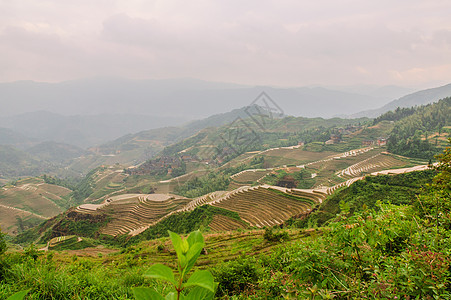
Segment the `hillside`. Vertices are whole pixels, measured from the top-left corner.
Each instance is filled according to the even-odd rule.
[[[169,127],[147,130],[132,134],[128,134],[109,142],[84,150],[71,144],[77,142],[66,133],[65,122],[73,126],[81,126],[90,134],[97,134],[89,128],[97,128],[96,124],[87,125],[76,117],[65,117],[43,112],[27,115],[21,116],[10,124],[17,124],[43,135],[38,136],[38,139],[30,139],[16,132],[6,128],[0,130],[0,145],[5,144],[4,152],[11,156],[17,156],[15,160],[4,158],[3,179],[12,179],[22,176],[34,176],[44,173],[55,175],[59,177],[65,177],[77,178],[102,165],[109,165],[120,164],[129,166],[138,164],[156,155],[167,146],[190,136],[207,127],[219,127],[237,118],[247,118],[251,115],[265,110],[259,109],[244,107],[230,112],[211,116],[205,119],[191,122],[179,127]],[[59,142],[55,142],[60,134],[64,137],[63,141],[69,141],[71,145]],[[12,169],[19,160],[28,167]],[[49,128],[62,131],[59,133],[51,132],[43,133]],[[11,147],[6,147],[6,145],[18,147],[27,154],[15,150]],[[130,116],[132,123],[137,122],[141,119]],[[122,116],[120,121],[126,123],[127,116]],[[68,130],[74,134],[79,131],[73,128]],[[50,141],[39,142],[39,139],[49,138]],[[106,123],[108,118],[104,116],[97,121],[101,123],[104,117]],[[118,135],[124,128],[120,130],[112,130]],[[146,121],[139,126],[146,126]],[[104,134],[103,138],[109,136]]]
[[[226,299],[232,296],[247,297],[251,293],[258,299],[282,297],[288,293],[294,298],[303,298],[312,294],[313,283],[318,286],[317,295],[333,295],[337,290],[353,297],[361,294],[358,288],[377,292],[376,296],[410,295],[422,297],[434,292],[447,295],[446,286],[436,282],[436,278],[446,283],[449,253],[447,254],[448,245],[444,243],[434,246],[435,227],[428,224],[429,213],[413,212],[419,193],[422,200],[427,202],[432,195],[421,191],[421,186],[432,181],[433,172],[428,172],[368,178],[341,191],[324,202],[329,208],[337,209],[337,199],[346,199],[339,204],[339,210],[330,211],[328,226],[315,227],[317,223],[308,219],[291,219],[291,225],[315,228],[271,230],[248,230],[226,231],[212,233],[204,232],[206,245],[197,262],[197,268],[211,270],[218,285],[216,297]],[[128,246],[120,249],[111,249],[100,246],[77,250],[66,250],[77,241],[77,236],[63,236],[52,240],[48,245],[55,249],[44,255],[29,250],[19,257],[15,252],[6,257],[16,257],[13,265],[25,265],[29,268],[19,269],[11,268],[2,284],[9,288],[31,288],[35,294],[56,293],[65,297],[73,297],[75,287],[79,287],[85,297],[131,297],[131,287],[151,286],[155,288],[162,288],[159,282],[142,280],[142,272],[154,263],[163,263],[171,268],[175,267],[175,251],[168,238],[146,240],[132,239],[127,242]],[[14,279],[21,277],[30,278],[43,272],[57,275],[44,279],[50,284],[43,290],[42,285],[33,280],[19,281]],[[400,199],[399,206],[377,202],[374,195],[386,202],[385,196]],[[392,290],[381,289],[378,283],[387,281],[387,276],[393,280]],[[406,287],[404,278],[415,278],[419,268],[424,271],[422,276]],[[192,230],[188,224],[173,222],[173,230]],[[398,269],[408,265],[409,272],[398,278]],[[60,279],[71,282],[71,288],[65,289],[60,286]],[[366,279],[364,269],[369,268],[373,279]],[[429,264],[435,257],[438,261],[432,272]],[[91,244],[91,239],[78,238],[79,243]],[[360,276],[364,282],[355,282],[351,276]],[[342,265],[348,266],[337,273],[336,268]],[[89,278],[89,282],[81,284],[80,278]],[[423,285],[423,290],[414,289],[418,285]],[[395,265],[387,268],[386,261]],[[352,288],[343,289],[344,284]],[[205,215],[197,215],[201,220]],[[99,288],[106,284],[109,288]],[[81,289],[88,285],[89,289]],[[325,271],[327,276],[321,276]]]
[[[190,220],[186,226],[202,226],[213,231],[230,230],[241,228],[259,228],[284,224],[291,218],[306,215],[329,195],[340,189],[364,178],[366,174],[393,173],[403,173],[422,169],[427,166],[413,167],[418,163],[405,158],[391,155],[378,148],[362,148],[342,153],[320,152],[309,152],[298,147],[267,150],[252,154],[262,159],[248,158],[248,165],[241,163],[241,167],[229,167],[206,175],[192,176],[183,181],[163,183],[152,177],[125,174],[121,168],[100,168],[90,173],[89,180],[92,191],[85,195],[84,203],[47,224],[34,238],[43,235],[45,240],[60,235],[74,235],[90,237],[97,237],[103,234],[115,236],[126,234],[152,237],[164,235],[165,228],[169,228],[181,220]],[[291,157],[291,162],[298,163],[297,167],[287,167],[273,160],[278,156],[282,158]],[[230,187],[230,191],[217,191],[212,181],[223,180]],[[193,188],[201,192],[199,196],[191,199],[167,193],[195,194]],[[90,230],[81,230],[77,220],[91,220]],[[265,165],[268,158],[275,165],[268,168],[250,169],[245,168]],[[274,174],[278,180],[266,185],[267,177]],[[300,178],[294,186],[286,187],[288,183],[296,182],[289,178]],[[304,171],[308,172],[308,178],[296,176]],[[304,186],[308,182],[310,188],[296,188],[297,184]],[[211,193],[208,189],[197,189],[204,186],[214,187]],[[206,205],[213,208],[197,211]],[[166,194],[159,194],[163,188]],[[201,185],[194,184],[197,180]],[[144,191],[152,192],[147,195]]]
[[[136,235],[148,229],[153,232],[159,223],[170,224],[175,215],[188,213],[203,205],[209,205],[223,210],[209,212],[202,225],[213,230],[228,228],[275,226],[282,224],[292,217],[306,214],[329,194],[362,178],[366,175],[396,169],[406,172],[416,170],[415,166],[423,165],[428,162],[387,153],[383,145],[378,145],[378,141],[385,141],[397,123],[382,120],[374,125],[361,125],[363,120],[325,119],[313,119],[289,117],[273,118],[263,114],[222,126],[207,128],[188,138],[165,147],[160,155],[136,167],[129,168],[119,165],[98,168],[89,173],[80,185],[74,198],[79,207],[72,212],[73,216],[90,214],[101,216],[102,224],[90,235],[108,234],[114,236],[124,234]],[[139,137],[159,138],[170,135],[171,129],[167,131],[151,131],[140,133]],[[154,195],[167,199],[180,199],[179,204],[173,206],[159,201],[153,208],[154,201],[148,201]],[[117,140],[117,145],[124,145],[130,141],[137,141],[137,136]],[[66,228],[76,226],[75,224],[58,230],[68,235],[81,235]],[[250,209],[253,198],[259,199],[258,208]],[[180,131],[174,128],[173,134],[178,135]],[[235,132],[246,133],[235,137]],[[219,116],[219,125],[225,116]],[[257,139],[251,140],[250,135]]]
[[[0,122],[0,127],[5,127],[39,142],[50,141],[61,143],[74,145],[81,148],[86,148],[98,145],[120,137],[124,135],[140,131],[167,126],[179,126],[190,120],[182,117],[177,118],[168,116],[164,117],[152,115],[146,115],[141,112],[136,114],[127,114],[118,112],[114,114],[94,114],[91,112],[86,115],[75,115],[69,112],[65,115],[44,111],[40,110],[17,115],[1,117]]]
[[[390,134],[388,142],[388,150],[397,154],[426,159],[432,159],[433,155],[439,154],[447,145],[451,132],[451,98],[448,97],[436,103],[416,108],[414,113],[405,117],[398,121]]]
[[[17,178],[18,177],[27,174],[30,176],[37,176],[43,173],[53,172],[56,168],[50,163],[45,161],[41,161],[37,159],[25,152],[21,150],[15,148],[11,146],[4,145],[0,145],[0,178],[3,179]]]
[[[167,127],[142,131],[134,134],[128,134],[117,139],[89,149],[97,154],[106,155],[113,155],[118,156],[118,163],[126,163],[126,161],[120,161],[121,153],[126,152],[130,161],[132,156],[134,161],[140,162],[160,152],[164,147],[177,142],[193,135],[204,129],[211,127],[220,127],[232,122],[238,118],[248,118],[251,116],[265,111],[266,109],[255,106],[250,107],[244,107],[225,113],[213,115],[207,118],[187,123],[179,127]],[[141,155],[138,154],[140,150]]]
[[[1,283],[8,289],[0,292],[7,295],[18,289],[32,288],[34,295],[56,294],[73,298],[73,289],[83,279],[89,278],[81,297],[131,297],[131,287],[151,286],[160,290],[164,288],[158,281],[147,281],[141,276],[149,265],[158,262],[174,268],[175,251],[166,237],[169,230],[184,234],[200,228],[206,237],[207,242],[198,261],[198,267],[210,269],[218,286],[215,296],[225,300],[231,297],[279,298],[287,295],[297,298],[344,295],[354,298],[373,293],[375,298],[389,298],[394,295],[423,298],[435,293],[446,300],[448,294],[449,244],[446,238],[450,227],[449,182],[450,147],[445,150],[434,170],[423,161],[387,152],[384,135],[391,134],[402,123],[415,115],[416,111],[393,121],[381,120],[365,125],[354,125],[309,131],[312,140],[292,146],[281,146],[283,139],[273,141],[280,146],[267,149],[264,140],[278,135],[273,132],[263,133],[261,141],[252,145],[265,149],[237,153],[221,164],[216,157],[196,161],[195,157],[223,128],[207,130],[163,151],[161,157],[147,162],[145,169],[133,168],[125,170],[119,165],[94,169],[70,192],[52,200],[67,203],[71,196],[80,204],[16,236],[15,243],[37,242],[45,256],[31,246],[20,254],[6,254],[8,271]],[[22,190],[47,189],[51,187],[34,178],[15,184]],[[32,279],[43,273],[49,274],[46,287]],[[185,174],[173,174],[182,163],[182,157],[188,159],[182,168]],[[269,128],[276,130],[282,126],[264,119]],[[61,288],[61,279],[71,282],[70,288]],[[44,217],[39,204],[32,213]],[[12,185],[3,190],[19,193]],[[418,110],[441,107],[441,103]],[[344,151],[356,143],[361,147]],[[151,171],[141,175],[136,169]],[[59,181],[53,178],[44,178],[48,182]],[[432,120],[427,116],[419,120]],[[29,278],[23,282],[17,278]]]
[[[74,159],[82,156],[87,154],[86,151],[78,147],[72,145],[60,143],[51,141],[47,142],[43,142],[26,149],[26,152],[33,156],[45,161],[66,166]]]
[[[13,182],[15,183],[4,186],[0,189],[0,210],[1,218],[0,225],[3,232],[14,235],[24,231],[40,223],[44,220],[49,219],[61,213],[67,209],[67,205],[71,191],[66,188],[59,186],[45,183],[43,179],[33,178],[29,178]]]
[[[8,128],[0,128],[0,145],[7,145],[23,150],[35,144],[37,142],[36,141],[23,135]]]
[[[443,86],[424,90],[409,94],[398,99],[394,100],[390,102],[378,109],[362,111],[362,112],[354,114],[350,114],[351,118],[365,117],[374,118],[391,110],[394,110],[399,107],[404,108],[429,104],[443,98],[450,97],[451,95],[451,83]]]
[[[348,120],[336,118],[332,119],[289,117],[273,118],[266,110],[256,109],[250,118],[244,119],[247,107],[224,115],[212,116],[201,126],[218,125],[204,129],[183,140],[183,130],[190,131],[189,124],[182,130],[174,127],[163,130],[153,130],[127,136],[97,150],[112,154],[102,154],[104,159],[116,159],[127,153],[132,156],[133,144],[139,150],[148,142],[169,138],[181,140],[163,148],[159,155],[137,166],[115,164],[94,169],[76,186],[67,205],[75,205],[74,215],[92,214],[101,216],[102,224],[90,234],[94,236],[105,234],[116,236],[123,234],[136,235],[163,222],[170,223],[174,215],[188,213],[204,205],[215,207],[221,210],[208,210],[208,215],[202,225],[213,230],[239,228],[258,228],[283,224],[292,217],[308,213],[318,203],[341,187],[347,186],[369,174],[392,173],[417,170],[416,166],[426,165],[428,161],[392,154],[386,151],[384,144],[395,128],[416,114],[409,113],[393,122],[382,117],[377,121],[364,123],[366,119]],[[176,206],[160,202],[153,208],[153,196],[180,201]],[[83,167],[82,162],[87,160],[88,155],[73,160],[73,166]],[[443,110],[441,102],[424,109]],[[250,209],[253,198],[259,199],[259,208]],[[81,233],[65,230],[61,231],[68,235]],[[219,126],[232,118],[236,118],[232,123]]]

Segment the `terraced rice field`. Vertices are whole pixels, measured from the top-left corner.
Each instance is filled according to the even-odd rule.
[[[62,207],[58,205],[58,201],[62,201],[61,197],[67,195],[67,191],[64,189],[64,195],[57,195],[46,190],[44,186],[28,184],[23,186],[10,187],[6,189],[0,189],[0,204],[28,211],[44,217],[52,217],[62,212],[63,211]]]
[[[239,221],[229,217],[222,215],[215,215],[209,225],[210,229],[213,231],[228,231],[235,230],[239,228],[244,228],[249,227],[246,225]]]
[[[121,234],[127,234],[133,231],[147,226],[157,221],[163,217],[183,207],[191,200],[177,196],[157,194],[144,195],[136,194],[116,196],[114,199],[109,199],[104,203],[97,206],[88,204],[79,206],[76,211],[88,213],[102,212],[114,216],[114,219],[106,227],[102,229],[102,233],[115,236]]]
[[[325,158],[321,160],[305,164],[305,168],[310,170],[311,173],[317,173],[316,182],[316,187],[325,186],[333,186],[346,180],[345,179],[337,176],[336,173],[347,168],[352,165],[360,162],[382,152],[384,150],[377,148],[378,149],[370,148],[363,148],[346,152],[336,155]]]
[[[232,181],[231,180],[227,189],[228,191],[232,191],[239,188],[247,186],[249,186],[249,184],[247,183],[239,183]]]
[[[19,181],[15,186],[6,186],[0,189],[0,226],[3,231],[13,235],[18,233],[20,225],[18,222],[19,218],[23,221],[28,221],[35,223],[55,216],[64,211],[67,201],[64,197],[68,196],[71,191],[63,187],[44,183],[42,179],[34,178]]]
[[[216,200],[228,193],[225,191],[216,191],[206,195],[196,198],[188,203],[185,207],[180,210],[181,211],[185,211],[194,210],[196,207],[204,205]]]
[[[280,148],[267,151],[263,154],[265,157],[265,163],[268,165],[265,167],[275,167],[292,164],[298,165],[305,164],[311,162],[320,160],[330,156],[337,155],[337,153],[333,152],[315,152],[302,150],[301,148],[293,149],[286,149]]]
[[[138,234],[157,222],[175,213],[193,210],[197,207],[204,205],[210,205],[238,213],[240,217],[246,224],[234,219],[220,215],[215,215],[209,227],[214,231],[226,231],[238,228],[253,227],[259,228],[281,224],[291,217],[308,213],[315,204],[323,201],[327,195],[331,194],[340,187],[350,185],[354,182],[363,178],[361,174],[375,171],[379,172],[383,169],[398,167],[409,164],[405,159],[384,153],[382,149],[369,147],[332,155],[300,166],[311,169],[320,174],[316,178],[328,179],[327,185],[313,189],[291,189],[266,185],[252,187],[245,185],[249,182],[255,182],[273,169],[246,170],[232,176],[232,181],[229,187],[233,191],[218,191],[193,199],[189,199],[177,196],[164,194],[152,194],[148,195],[136,194],[128,194],[110,197],[100,205],[86,204],[80,206],[77,210],[87,213],[98,211],[105,212],[114,216],[114,220],[105,227],[101,232],[109,235],[128,234],[134,235]],[[160,184],[172,184],[172,182],[163,182]]]
[[[362,177],[356,177],[348,180],[344,182],[338,184],[332,187],[330,187],[326,189],[326,193],[329,195],[333,194],[336,190],[342,187],[348,187],[353,183],[359,180],[360,180],[364,179],[363,175]]]
[[[123,173],[121,169],[106,169],[97,172],[94,176],[94,180],[96,187],[96,191],[86,199],[85,198],[85,203],[100,202],[107,198],[111,195],[125,188],[124,179],[128,176]]]
[[[0,205],[0,227],[2,232],[9,234],[14,235],[18,234],[20,230],[19,226],[17,222],[17,218],[20,218],[25,221],[30,221],[36,224],[45,220],[45,217],[37,216],[31,213],[14,208],[4,206]]]
[[[365,173],[369,173],[375,171],[389,169],[404,166],[408,164],[404,161],[391,155],[383,153],[377,153],[377,154],[356,163],[343,170],[336,173],[336,175],[340,177],[345,179],[349,179],[360,176]]]
[[[278,225],[289,219],[290,217],[304,213],[311,209],[311,204],[306,201],[297,200],[285,197],[281,194],[264,187],[255,187],[253,188],[242,188],[230,193],[225,196],[210,203],[211,205],[232,211],[237,212],[242,220],[246,222],[252,227],[261,227]]]
[[[201,269],[206,268],[210,268],[216,264],[222,262],[236,259],[242,256],[252,256],[261,253],[266,253],[275,247],[280,247],[280,243],[269,243],[263,239],[264,230],[243,230],[242,232],[234,231],[215,233],[205,233],[205,253],[201,254],[196,263],[196,266]],[[136,248],[141,259],[134,261],[139,266],[148,266],[155,263],[163,263],[171,267],[175,267],[175,252],[169,238],[162,238],[142,242],[135,246],[130,246]],[[116,266],[117,262],[125,261],[130,254],[111,249],[103,248],[87,248],[82,250],[68,250],[59,252],[55,252],[54,260],[59,263],[71,263],[73,255],[84,257],[88,256],[93,257],[105,265],[112,265]],[[283,244],[298,242],[302,238],[308,236],[313,230],[304,231],[296,230],[285,230],[288,234],[288,240]],[[98,253],[104,253],[103,257],[99,258]],[[163,252],[160,247],[163,247]]]
[[[234,181],[238,183],[252,183],[264,177],[269,171],[270,170],[262,169],[259,169],[255,170],[245,170],[236,174],[232,175],[231,178]]]
[[[207,168],[203,168],[197,170],[190,173],[185,174],[178,177],[167,180],[160,181],[154,184],[157,193],[173,193],[176,188],[181,185],[182,185],[188,181],[193,179],[197,177],[200,177],[208,173],[209,169]]]
[[[47,245],[48,249],[52,249],[57,247],[65,245],[74,244],[81,240],[81,239],[74,235],[70,235],[72,236],[64,236],[56,237],[50,240]]]

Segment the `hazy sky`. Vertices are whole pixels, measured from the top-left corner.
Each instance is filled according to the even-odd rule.
[[[181,1],[175,0],[120,0],[0,0],[0,82],[20,80],[59,81],[96,76],[117,76],[129,78],[177,78],[186,77],[217,81],[288,86],[301,86],[313,84],[332,85],[366,84],[416,86],[451,83],[451,0],[401,0],[397,1],[327,0],[306,1],[264,0]]]

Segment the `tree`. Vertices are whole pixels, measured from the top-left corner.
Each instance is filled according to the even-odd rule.
[[[451,147],[449,146],[445,148],[442,154],[435,156],[439,163],[435,168],[439,173],[434,177],[433,182],[428,188],[428,192],[419,198],[420,208],[425,217],[429,219],[431,223],[438,229],[441,226],[447,229],[451,229]],[[451,144],[451,137],[448,142]]]

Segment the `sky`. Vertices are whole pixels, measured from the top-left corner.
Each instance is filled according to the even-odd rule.
[[[451,0],[401,0],[397,1],[335,0],[193,0],[189,1],[169,0],[76,0],[0,0],[0,82],[27,80],[57,82],[81,78],[110,76],[137,79],[189,78],[254,85],[293,86],[322,85],[396,85],[408,87],[427,87],[451,83]]]

